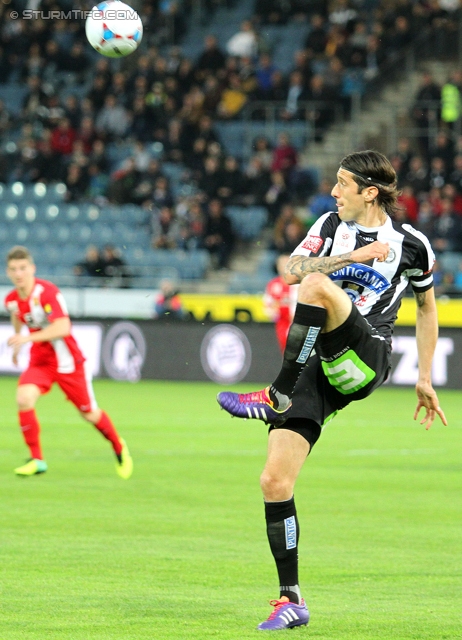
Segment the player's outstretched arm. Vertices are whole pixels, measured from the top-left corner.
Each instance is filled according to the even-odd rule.
[[[420,422],[428,430],[434,421],[435,417],[439,416],[444,425],[448,425],[443,411],[440,406],[437,395],[432,386],[431,377],[432,362],[438,336],[438,324],[436,304],[433,288],[425,292],[415,294],[417,305],[416,328],[416,335],[419,364],[419,377],[416,387],[418,401],[414,416],[416,420],[421,409],[425,407],[425,415]]]
[[[286,265],[284,277],[288,284],[298,284],[307,275],[311,273],[321,273],[328,275],[336,271],[356,262],[365,262],[376,259],[380,261],[385,260],[389,252],[389,244],[376,241],[368,245],[340,255],[317,257],[298,255],[292,256]]]

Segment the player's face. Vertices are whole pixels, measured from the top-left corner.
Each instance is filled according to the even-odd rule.
[[[10,279],[15,287],[20,290],[26,290],[33,286],[35,274],[35,265],[27,259],[15,259],[9,261],[7,267],[7,275]]]
[[[337,182],[330,193],[337,201],[338,214],[341,220],[347,222],[352,221],[356,221],[360,222],[366,213],[366,197],[367,188],[360,192],[358,185],[353,178],[353,174],[343,169],[339,169],[337,176]]]

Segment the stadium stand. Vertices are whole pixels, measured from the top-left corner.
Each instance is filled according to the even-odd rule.
[[[427,2],[368,0],[299,3],[245,2],[180,4],[172,19],[167,19],[155,2],[140,4],[145,33],[139,52],[122,61],[110,61],[97,55],[86,45],[82,20],[67,21],[65,30],[59,21],[9,19],[10,9],[23,10],[23,3],[15,0],[0,11],[0,244],[2,254],[14,243],[26,243],[34,250],[43,272],[74,282],[73,268],[89,244],[116,244],[128,264],[132,286],[152,286],[165,274],[197,283],[216,267],[202,241],[208,218],[208,201],[220,197],[236,238],[234,253],[244,246],[269,246],[270,228],[288,201],[303,211],[321,181],[314,157],[308,164],[306,149],[321,139],[333,122],[351,117],[352,96],[362,94],[365,100],[399,70],[402,52],[411,48],[424,32],[434,54],[449,59],[457,49],[459,10]],[[454,185],[453,203],[462,193],[462,179],[458,173],[462,151],[460,110],[454,114],[442,97],[462,91],[457,75],[452,74],[443,85],[427,79],[412,108],[417,131],[406,152],[398,148],[393,159],[402,183],[415,189],[414,158],[419,156],[429,179],[412,195],[417,199],[416,216],[405,206],[405,217],[428,232],[427,207],[434,221],[440,214],[435,190]],[[171,250],[151,247],[153,228],[159,225],[162,208],[172,209],[175,234]],[[458,249],[450,260],[444,249],[437,253],[443,274],[441,291],[456,292],[461,261]],[[230,275],[230,289],[261,290],[270,270],[256,261],[254,276]],[[107,96],[115,96],[116,111],[111,112],[126,133],[115,135],[99,125]],[[276,166],[280,134],[288,134],[295,158],[289,169]],[[444,172],[435,176],[434,160],[444,154]],[[442,130],[450,143],[438,147]],[[304,221],[308,227],[314,218],[305,210]],[[451,213],[456,230],[460,208]],[[436,225],[430,225],[430,237],[436,237]],[[266,148],[259,147],[255,140],[266,140]],[[261,260],[273,262],[273,252]],[[228,112],[221,106],[226,96]],[[52,8],[68,6],[59,1]]]

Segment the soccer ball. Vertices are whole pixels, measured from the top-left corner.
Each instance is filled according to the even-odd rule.
[[[143,28],[141,20],[137,12],[128,5],[118,0],[107,0],[93,7],[86,20],[85,30],[88,41],[95,50],[106,57],[119,58],[128,55],[136,50],[142,40]]]

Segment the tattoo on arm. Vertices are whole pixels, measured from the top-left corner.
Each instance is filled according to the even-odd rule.
[[[426,292],[421,293],[415,292],[415,296],[416,302],[418,307],[422,307],[424,305],[426,298]]]
[[[317,257],[295,256],[290,260],[287,268],[288,272],[300,281],[307,275],[311,273],[322,273],[328,275],[340,269],[353,263],[354,261],[351,257],[352,251],[341,255],[316,258]]]

